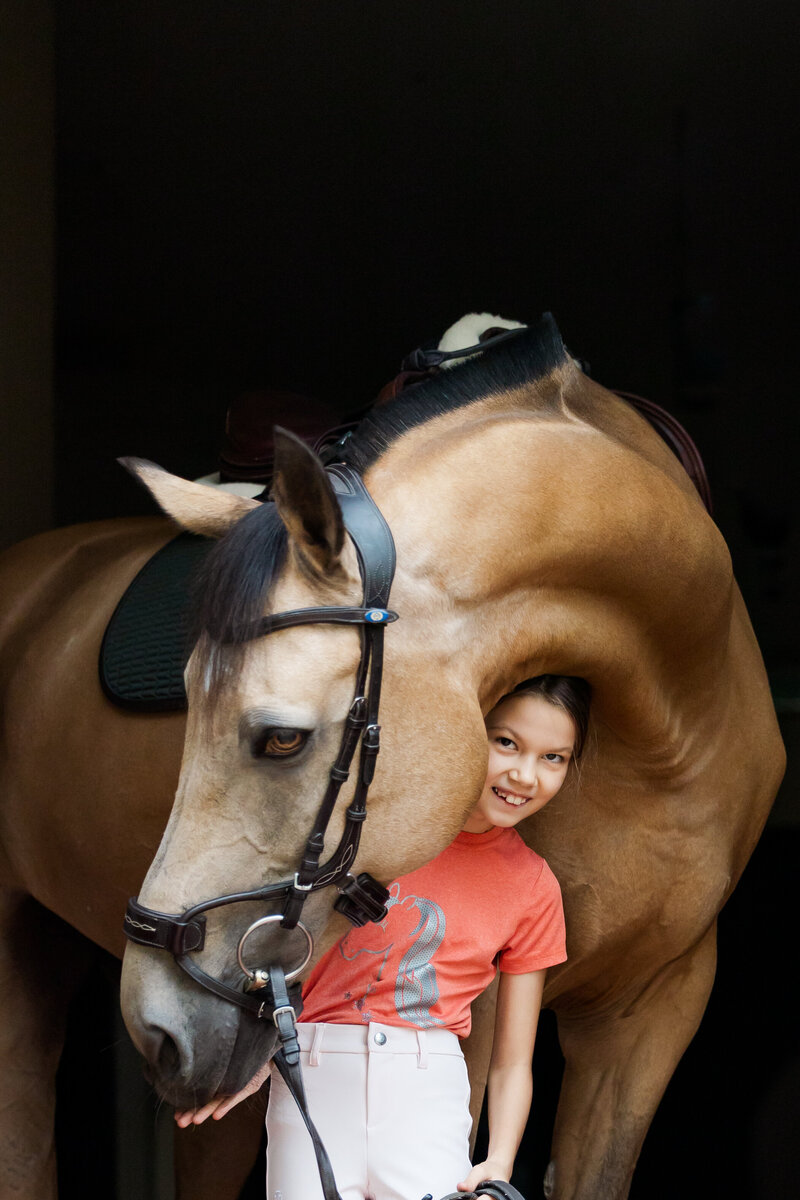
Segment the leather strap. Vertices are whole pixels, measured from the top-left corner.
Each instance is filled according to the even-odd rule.
[[[177,955],[175,961],[182,970],[198,983],[220,998],[247,1010],[257,1018],[269,1015],[266,995],[259,992],[248,993],[230,986],[215,978],[204,971],[187,955]]]
[[[696,445],[686,430],[674,416],[652,401],[632,393],[616,390],[614,394],[623,399],[641,413],[679,460],[695,486],[707,511],[713,516],[713,506],[710,486],[704,464]]]
[[[129,900],[124,919],[124,931],[128,939],[142,945],[167,949],[175,956],[202,949],[204,945],[206,921],[205,916],[185,914],[178,916],[143,908],[134,897]]]
[[[308,893],[337,882],[347,875],[356,856],[366,812],[366,800],[380,747],[380,728],[377,723],[382,676],[384,627],[397,616],[386,608],[396,564],[395,546],[389,526],[373,501],[358,472],[344,464],[334,463],[326,468],[341,508],[344,523],[356,547],[363,588],[363,641],[355,704],[365,699],[366,712],[359,711],[362,733],[358,780],[353,799],[347,811],[345,825],[338,847],[326,864],[318,866],[324,847],[324,834],[358,742],[346,727],[339,756],[331,771],[328,787],[306,846],[304,856],[293,886],[288,893],[282,926],[290,930],[296,924]],[[386,620],[373,619],[372,613],[385,614]]]
[[[252,641],[275,631],[300,625],[321,624],[350,624],[371,626],[391,623],[399,619],[396,612],[378,606],[362,607],[321,606],[316,608],[291,610],[266,616],[239,632],[225,644]]]
[[[340,505],[345,526],[356,546],[363,583],[364,606],[383,609],[387,605],[396,563],[396,552],[390,529],[382,514],[371,498],[359,474],[352,468],[343,464],[331,464],[326,469]]]
[[[494,1200],[525,1200],[520,1192],[508,1182],[504,1181],[494,1180],[480,1184],[476,1192],[477,1196],[485,1196],[490,1197]]]
[[[487,330],[480,342],[472,346],[450,351],[443,351],[436,348],[429,349],[417,348],[402,360],[401,372],[417,372],[428,371],[449,360],[458,359],[480,353],[494,346],[520,335],[528,330],[528,325],[507,328]]]
[[[488,1197],[492,1200],[524,1200],[522,1194],[507,1181],[491,1180],[481,1183],[474,1193],[455,1192],[447,1194],[440,1200],[476,1200],[480,1197]]]
[[[300,1049],[297,1037],[295,1012],[286,987],[284,972],[280,966],[270,965],[268,970],[274,1007],[273,1018],[281,1043],[273,1059],[293,1098],[311,1138],[317,1163],[324,1200],[341,1200],[328,1154],[309,1113],[300,1064]]]

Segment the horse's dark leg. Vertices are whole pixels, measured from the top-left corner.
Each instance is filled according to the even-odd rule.
[[[239,1105],[218,1122],[209,1119],[201,1126],[175,1131],[175,1162],[176,1200],[237,1200],[259,1154],[264,1126],[267,1089],[263,1090]]]
[[[635,1166],[646,1132],[674,1069],[700,1023],[713,982],[716,962],[716,922],[692,951],[664,967],[640,992],[623,1006],[580,1013],[558,1012],[559,1035],[566,1062],[554,1136],[552,1160],[545,1179],[545,1195],[553,1200],[624,1200],[628,1195]]]
[[[55,1077],[63,1043],[66,1016],[70,998],[91,965],[95,951],[86,940],[28,896],[16,891],[0,889],[0,1200],[56,1200],[56,1178],[54,1139]]]
[[[492,984],[472,1003],[472,1026],[470,1034],[463,1044],[464,1053],[468,1068],[471,1092],[470,1109],[473,1121],[471,1146],[474,1150],[475,1139],[486,1087],[493,1040],[498,981],[497,976]]]

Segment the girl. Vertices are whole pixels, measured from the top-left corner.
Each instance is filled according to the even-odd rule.
[[[559,885],[544,860],[526,845],[513,827],[543,807],[557,793],[584,746],[591,688],[582,678],[546,675],[526,681],[502,699],[486,717],[489,751],[487,777],[481,796],[455,841],[434,860],[392,883],[386,920],[351,931],[316,965],[303,990],[304,1006],[299,1031],[305,1087],[311,1115],[326,1146],[343,1200],[415,1200],[424,1193],[470,1192],[485,1179],[509,1180],[531,1105],[533,1047],[547,968],[566,960],[563,913]],[[268,1115],[267,1200],[314,1200],[322,1194],[306,1129],[281,1077],[272,1078]],[[488,1077],[489,1142],[486,1160],[469,1165],[469,1084],[459,1040],[471,1031],[470,1003],[492,981],[498,966],[500,973],[493,1046]],[[270,1072],[267,1064],[240,1093],[175,1115],[180,1127],[222,1116],[262,1085]]]

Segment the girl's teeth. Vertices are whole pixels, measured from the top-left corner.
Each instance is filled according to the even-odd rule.
[[[518,807],[525,803],[527,799],[526,797],[519,797],[504,793],[495,787],[493,789],[498,796],[500,798],[505,802]]]

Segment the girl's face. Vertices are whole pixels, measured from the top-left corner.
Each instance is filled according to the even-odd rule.
[[[489,757],[487,777],[481,797],[463,827],[466,832],[481,833],[497,826],[509,828],[542,808],[559,790],[565,778],[575,743],[575,729],[572,719],[566,711],[540,696],[522,695],[505,699],[488,714],[486,721],[489,744]]]

